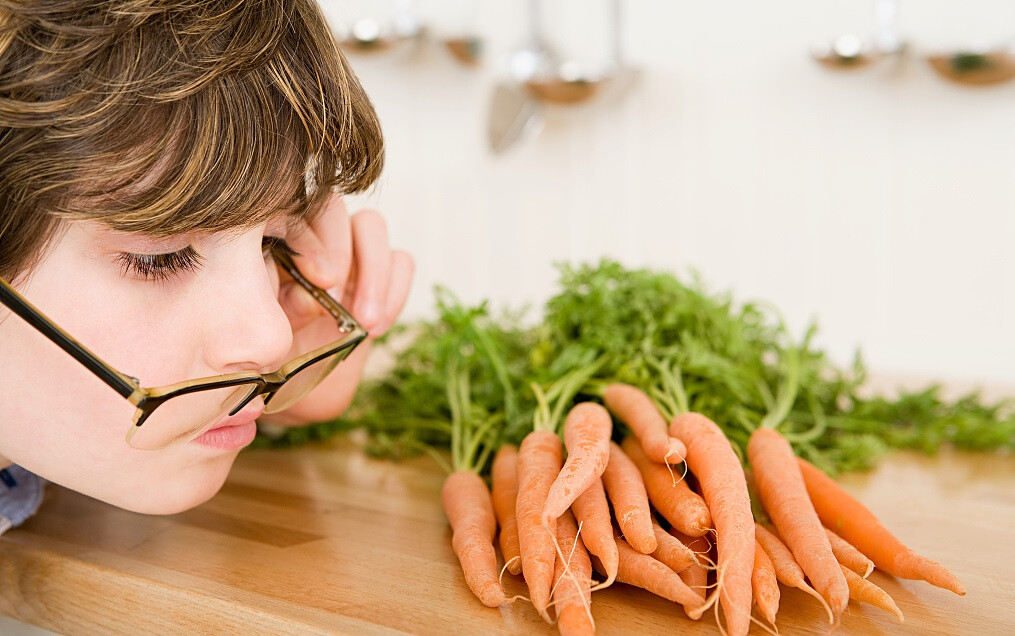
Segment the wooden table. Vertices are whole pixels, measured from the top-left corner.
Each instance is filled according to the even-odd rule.
[[[24,621],[62,632],[337,633],[365,634],[398,631],[426,634],[554,634],[556,629],[541,622],[532,608],[522,601],[500,610],[483,607],[465,587],[438,498],[442,475],[425,457],[398,465],[368,459],[346,438],[325,445],[288,451],[244,451],[222,493],[198,509],[170,517],[151,517],[125,512],[53,485],[38,516],[0,538],[0,612]],[[843,480],[911,547],[947,565],[965,583],[969,594],[963,598],[921,582],[895,580],[876,572],[871,579],[889,591],[907,616],[904,627],[882,610],[851,603],[839,634],[1013,634],[1015,623],[1015,457],[947,452],[932,458],[905,453],[892,456],[875,472]],[[620,584],[594,595],[593,611],[601,634],[660,633],[673,629],[692,634],[717,634],[713,618],[690,622],[679,607],[637,589]],[[829,632],[818,603],[799,592],[784,589],[778,623],[782,634]],[[524,593],[522,581],[508,575],[506,585],[510,593]]]

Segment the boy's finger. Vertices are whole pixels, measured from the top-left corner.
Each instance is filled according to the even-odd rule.
[[[356,288],[356,296],[353,308],[353,314],[367,330],[376,327],[383,318],[382,314],[388,290],[391,262],[391,258],[386,225],[382,217],[374,211],[363,211],[352,216],[351,221],[353,240],[353,252],[357,277],[355,282]]]
[[[390,281],[384,311],[384,316],[381,324],[370,333],[370,337],[377,337],[384,334],[397,320],[403,309],[407,300],[413,278],[415,266],[414,261],[407,252],[399,250],[392,251]]]
[[[331,193],[323,204],[323,208],[311,223],[310,227],[321,245],[327,257],[334,281],[329,285],[321,286],[326,288],[339,284],[343,284],[349,276],[353,255],[353,240],[350,219],[343,197],[337,193]]]
[[[325,245],[310,226],[304,226],[298,231],[291,234],[287,239],[289,246],[299,254],[293,258],[296,266],[309,281],[322,288],[327,288],[335,285],[339,280],[336,273],[337,264],[333,262]]]
[[[291,327],[294,332],[302,328],[315,320],[323,314],[325,310],[302,286],[294,282],[289,282],[282,286],[279,293],[279,302],[289,320]]]

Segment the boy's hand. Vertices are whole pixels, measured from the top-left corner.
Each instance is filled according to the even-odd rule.
[[[393,325],[404,306],[410,288],[414,267],[411,255],[390,248],[385,220],[377,213],[369,210],[350,215],[340,195],[333,194],[325,201],[323,210],[302,232],[287,237],[287,242],[299,255],[293,260],[309,281],[329,291],[369,332],[368,338],[317,387],[292,408],[263,418],[275,425],[292,426],[331,419],[341,414],[350,403],[360,381],[371,340],[383,334]],[[293,327],[293,357],[340,338],[340,334],[334,318],[300,286],[291,280],[283,280],[279,291],[279,300]]]

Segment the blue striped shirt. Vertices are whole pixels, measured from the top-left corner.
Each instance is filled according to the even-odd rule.
[[[0,471],[0,535],[11,528],[18,526],[35,513],[41,503],[44,493],[45,480],[38,476],[16,465],[12,465]]]

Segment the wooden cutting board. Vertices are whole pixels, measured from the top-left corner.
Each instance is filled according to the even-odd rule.
[[[196,510],[169,517],[144,516],[123,511],[53,485],[38,516],[0,538],[0,613],[50,629],[69,632],[308,633],[555,634],[523,600],[501,610],[484,608],[468,591],[450,544],[450,534],[440,504],[441,473],[428,458],[396,464],[368,459],[346,438],[323,445],[292,450],[252,450],[243,452],[221,493]],[[1015,456],[945,452],[932,458],[904,452],[890,457],[873,473],[845,477],[845,486],[869,505],[896,534],[916,550],[947,565],[966,585],[968,596],[960,597],[922,582],[902,581],[875,572],[870,578],[889,592],[906,615],[905,625],[879,609],[851,603],[838,634],[1015,634]],[[600,634],[663,633],[718,634],[713,617],[691,622],[678,606],[620,583],[593,596],[593,611]],[[782,634],[826,634],[828,630],[821,607],[807,595],[784,588],[778,622]],[[525,594],[521,579],[507,575],[505,584],[510,594]]]

